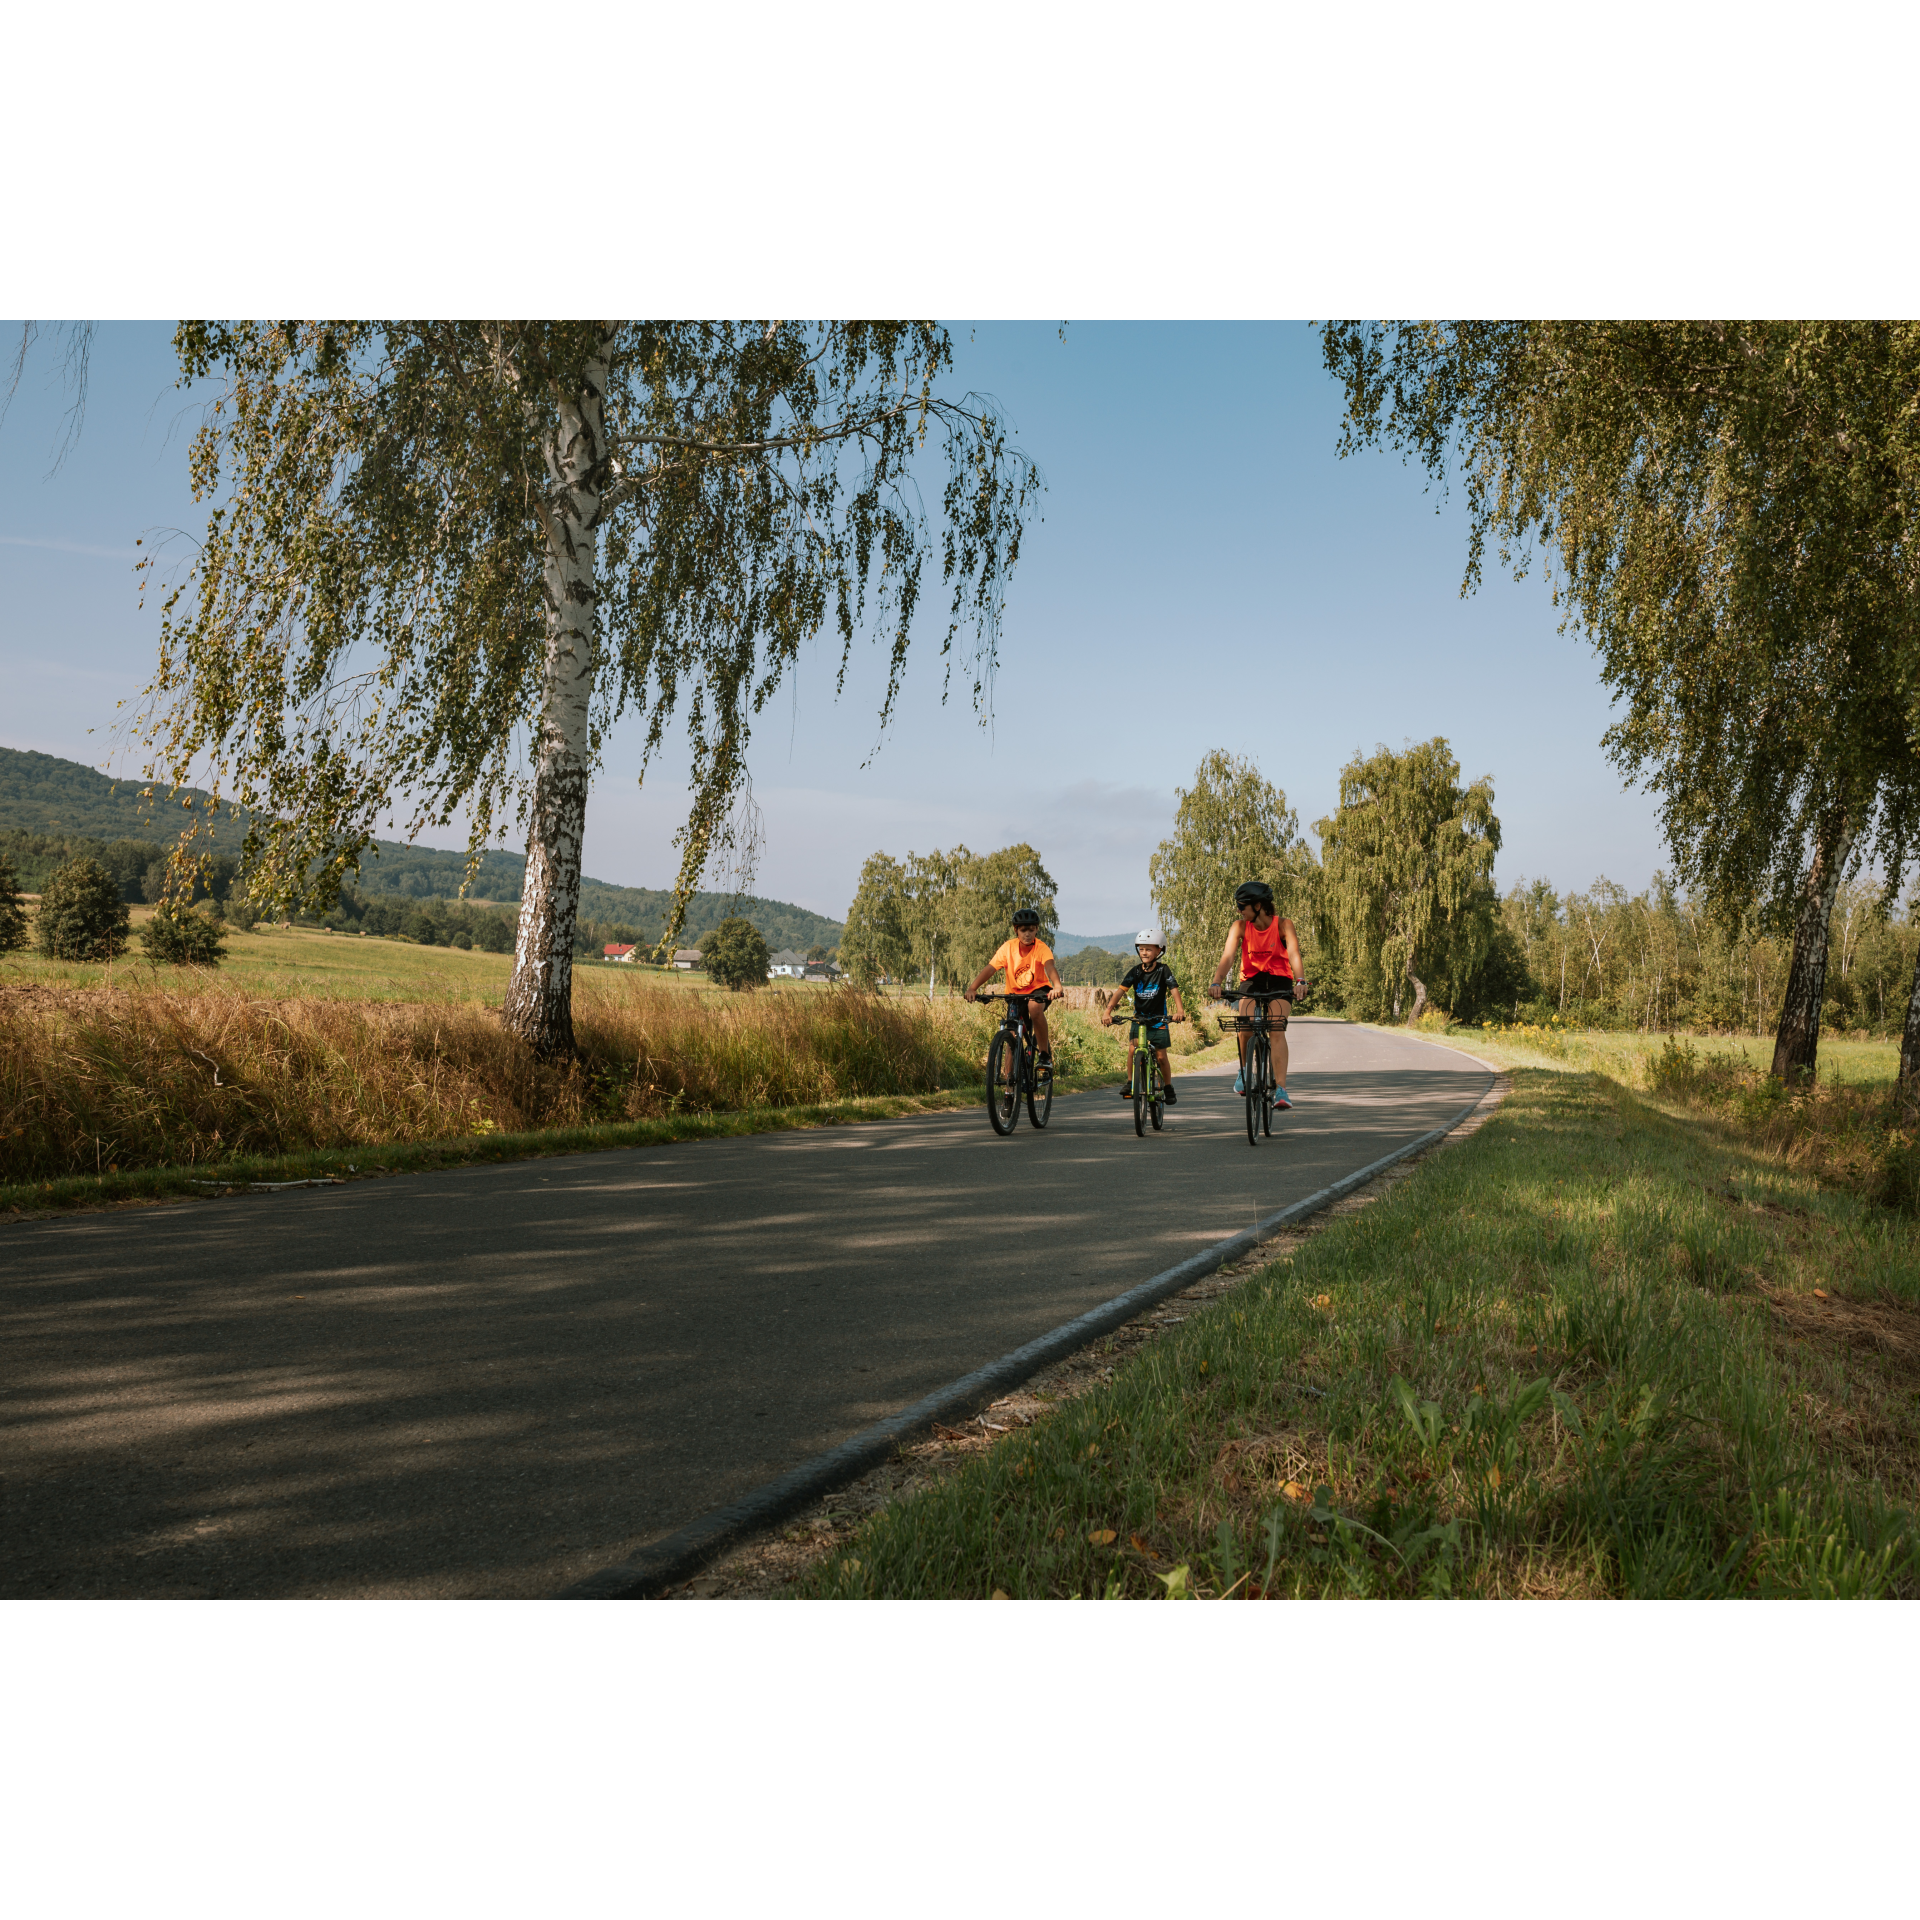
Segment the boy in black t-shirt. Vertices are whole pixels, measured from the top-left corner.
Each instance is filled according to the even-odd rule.
[[[1186,1019],[1180,992],[1171,970],[1160,961],[1166,943],[1158,927],[1143,928],[1135,939],[1139,963],[1125,975],[1119,985],[1132,993],[1133,1017],[1141,1021],[1147,1042],[1154,1051],[1167,1104],[1176,1104],[1169,1057],[1170,1036],[1169,1017],[1182,1021]],[[1123,1098],[1131,1098],[1131,1070],[1120,1091]],[[1109,1028],[1116,1023],[1111,1005],[1103,1018]]]

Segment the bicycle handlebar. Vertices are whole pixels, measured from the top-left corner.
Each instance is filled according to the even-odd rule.
[[[1294,1000],[1297,995],[1276,990],[1253,990],[1244,986],[1232,987],[1210,985],[1208,991],[1210,999],[1251,998],[1257,1001]]]

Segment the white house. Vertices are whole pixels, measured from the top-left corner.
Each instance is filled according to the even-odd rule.
[[[700,949],[682,949],[675,951],[672,957],[672,967],[681,970],[693,970],[701,967],[703,956]]]
[[[798,978],[805,976],[808,964],[806,954],[790,949],[784,949],[771,954],[769,962],[769,972],[771,977]]]

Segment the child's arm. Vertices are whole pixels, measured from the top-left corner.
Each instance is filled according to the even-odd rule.
[[[1179,987],[1175,984],[1170,991],[1170,1000],[1175,1020],[1184,1022],[1187,1017]]]

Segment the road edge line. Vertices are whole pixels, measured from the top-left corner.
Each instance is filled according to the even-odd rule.
[[[1476,1098],[1446,1122],[1404,1146],[943,1387],[736,1500],[676,1530],[630,1561],[583,1577],[552,1597],[560,1599],[645,1599],[689,1577],[741,1537],[764,1528],[885,1463],[903,1439],[924,1427],[987,1403],[1040,1370],[1253,1249],[1297,1221],[1325,1209],[1396,1164],[1443,1139],[1475,1113],[1498,1088],[1499,1074],[1489,1069],[1487,1085]]]

